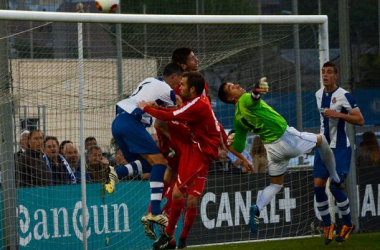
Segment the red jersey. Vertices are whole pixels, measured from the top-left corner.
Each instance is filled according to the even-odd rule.
[[[220,141],[220,128],[211,107],[209,100],[203,94],[189,101],[182,107],[174,110],[161,107],[158,110],[147,106],[143,110],[156,118],[165,121],[169,121],[174,120],[185,124],[189,127],[192,141],[198,144],[199,149],[208,157],[213,160],[216,160],[218,156],[218,148]]]

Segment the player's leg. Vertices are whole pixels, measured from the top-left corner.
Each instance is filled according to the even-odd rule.
[[[156,119],[154,124],[154,128],[155,128],[158,141],[157,145],[160,151],[164,156],[168,155],[169,151],[170,135],[168,131],[168,127],[167,122],[166,122]],[[168,181],[170,178],[170,173],[168,173],[169,169],[166,169],[166,171],[164,177],[164,182],[163,195],[165,195],[166,191],[170,186],[170,180]],[[151,213],[151,203],[148,208],[147,214]],[[144,218],[142,218],[143,222]]]
[[[184,195],[178,187],[177,182],[174,186],[173,193],[173,198],[171,208],[171,212],[169,216],[169,221],[164,234],[153,244],[153,248],[156,249],[165,249],[173,239],[175,228],[184,208]]]
[[[163,208],[162,207],[162,212],[168,216],[170,214],[170,210],[171,206],[173,189],[175,184],[175,179],[176,181],[177,174],[168,168],[167,169],[164,178],[164,188],[163,192],[165,199],[166,197],[166,202]],[[166,185],[166,189],[165,187]]]
[[[257,203],[252,205],[250,211],[250,217],[249,226],[252,232],[256,233],[258,229],[260,212],[266,205],[270,203],[277,193],[282,189],[284,177],[289,161],[289,158],[283,153],[288,153],[282,149],[284,149],[284,144],[287,140],[284,141],[281,139],[274,143],[264,145],[267,151],[268,163],[268,171],[270,178],[270,185],[264,188],[257,200]]]
[[[317,142],[316,146],[319,150],[320,152],[320,156],[326,167],[329,172],[330,178],[337,183],[341,182],[336,170],[336,163],[334,155],[331,149],[329,144],[326,139],[324,135],[316,135],[317,137]]]
[[[263,208],[270,203],[277,193],[281,190],[283,186],[284,174],[279,175],[281,176],[271,176],[270,179],[270,185],[264,188],[257,200],[256,204],[252,205],[250,209],[250,215],[249,226],[252,232],[256,233],[258,229],[260,213]],[[271,172],[269,169],[269,173]]]
[[[342,187],[342,185],[332,182],[330,186],[330,190],[336,201],[338,207],[342,216],[344,223],[339,235],[335,238],[337,242],[342,242],[348,239],[355,228],[355,226],[352,222],[351,217],[349,200]],[[346,148],[337,148],[333,149],[334,154],[336,159],[337,167],[337,171],[339,176],[343,182],[347,175],[348,175],[351,161],[351,146]]]
[[[145,160],[137,153],[133,153],[132,150],[136,150],[134,143],[145,140],[145,138],[152,138],[146,131],[144,127],[129,115],[126,112],[117,116],[113,122],[112,127],[112,133],[116,143],[120,148],[128,164],[114,168],[110,167],[109,181],[104,185],[109,193],[113,193],[115,188],[115,184],[124,177],[128,176],[137,175],[151,171],[151,165]]]
[[[320,150],[317,148],[315,151],[314,161],[313,168],[314,186],[314,190],[316,201],[317,208],[322,219],[324,224],[324,242],[327,246],[333,239],[333,235],[336,228],[336,224],[331,220],[331,216],[329,210],[329,201],[328,197],[326,193],[326,183],[330,175],[330,174],[325,164],[322,160],[320,154]]]
[[[208,174],[208,169],[201,172],[189,189],[187,193],[188,194],[186,211],[184,217],[184,222],[183,229],[179,237],[178,245],[178,249],[183,249],[187,247],[186,240],[187,242],[188,235],[190,231],[194,224],[195,220],[197,216],[197,208],[198,202],[200,197],[203,193],[207,178]]]
[[[167,220],[166,216],[163,216],[161,210],[161,206],[160,208],[162,198],[163,186],[164,188],[163,180],[167,165],[167,161],[161,153],[153,154],[149,155],[143,154],[145,155],[141,155],[150,162],[152,166],[152,170],[150,174],[151,201],[151,213],[148,214],[148,220],[153,221],[161,225],[166,226],[167,224]]]
[[[169,154],[166,158],[168,162],[168,168],[165,174],[164,181],[165,184],[164,189],[164,194],[167,200],[165,205],[162,210],[164,212],[169,215],[170,214],[170,210],[172,198],[172,193],[175,182],[177,178],[178,169],[180,164],[181,154],[181,149],[182,147],[186,148],[190,140],[190,133],[188,127],[178,122],[171,121],[166,123],[160,122],[160,127],[159,127],[166,136],[170,136],[170,140],[168,145],[170,149],[174,152],[174,156]]]
[[[326,180],[330,176],[339,182],[339,177],[336,171],[335,157],[327,142],[325,137],[323,136],[305,132],[300,132],[293,128],[288,128],[287,132],[294,136],[290,143],[294,142],[293,149],[288,151],[292,154],[288,157],[294,157],[302,154],[311,152],[313,148],[317,147],[313,173],[315,180],[314,189],[316,196],[318,210],[319,210],[325,225],[324,229],[325,233],[325,245],[331,242],[336,225],[331,222],[331,217],[329,213],[328,202],[327,196],[325,192]],[[325,167],[318,167],[322,165]]]

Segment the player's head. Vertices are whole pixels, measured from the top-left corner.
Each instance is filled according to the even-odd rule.
[[[185,100],[189,100],[201,95],[203,93],[205,85],[205,80],[201,74],[197,72],[188,72],[183,75],[182,81],[180,87],[180,92],[181,98]]]
[[[172,61],[179,64],[186,72],[197,71],[198,69],[198,59],[190,48],[186,47],[182,47],[175,50],[172,55]]]
[[[182,67],[178,64],[174,62],[172,62],[165,66],[163,73],[163,78],[166,83],[168,83],[171,88],[174,89],[179,85],[182,79],[182,76],[184,71]]]
[[[242,94],[246,93],[246,90],[242,89],[239,84],[235,84],[230,82],[225,82],[220,85],[218,92],[218,97],[222,102],[227,103],[232,103],[232,104],[236,103]]]
[[[337,66],[332,62],[329,61],[324,64],[321,70],[322,72],[323,85],[326,87],[332,86],[336,84],[337,79],[339,78],[339,74]]]

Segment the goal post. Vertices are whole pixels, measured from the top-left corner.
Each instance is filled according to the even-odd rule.
[[[199,60],[199,70],[206,78],[212,98],[212,106],[218,119],[226,129],[232,129],[233,108],[222,104],[217,98],[217,89],[222,81],[236,81],[248,90],[263,74],[268,77],[271,92],[263,98],[295,126],[298,114],[303,117],[304,130],[315,132],[319,126],[313,94],[321,84],[320,68],[329,58],[327,15],[272,16],[154,15],[73,13],[0,10],[0,22],[6,23],[8,35],[0,38],[7,41],[7,48],[0,47],[0,53],[9,53],[9,81],[4,73],[0,71],[0,83],[6,81],[12,88],[0,90],[10,99],[2,98],[1,104],[12,106],[12,130],[4,117],[1,121],[0,130],[12,138],[13,148],[3,142],[0,162],[2,174],[2,192],[12,193],[16,188],[16,196],[2,195],[1,208],[12,206],[16,214],[2,212],[0,216],[2,230],[9,216],[16,217],[0,237],[3,245],[14,244],[16,237],[19,249],[104,249],[108,247],[115,249],[148,249],[152,243],[144,235],[140,220],[149,203],[149,184],[143,177],[131,178],[120,183],[113,195],[105,194],[100,181],[87,180],[87,161],[84,138],[94,136],[106,157],[115,165],[116,154],[110,131],[114,113],[114,106],[121,96],[129,96],[138,83],[148,77],[160,77],[164,66],[171,60],[171,54],[177,47],[192,47]],[[197,219],[188,241],[189,245],[197,245],[311,235],[319,232],[315,214],[310,167],[312,162],[306,158],[304,163],[293,161],[283,189],[262,214],[263,224],[258,235],[251,235],[247,225],[249,208],[266,184],[269,176],[265,173],[243,175],[230,165],[222,169],[219,162],[213,163],[204,195],[200,200]],[[80,152],[81,168],[72,170],[81,172],[81,186],[69,183],[54,183],[46,185],[20,183],[20,171],[18,159],[14,157],[22,131],[39,129],[51,136],[57,136],[60,141],[71,140]],[[300,71],[303,82],[301,87],[303,108],[294,104],[297,89],[294,83],[296,54],[292,42],[295,24],[299,26],[301,58],[308,60],[302,62]],[[247,150],[251,149],[254,136],[250,135],[247,141]],[[118,39],[123,44],[122,53],[118,53],[116,44]],[[15,177],[8,173],[15,158]],[[117,37],[116,24],[121,24],[121,37]],[[318,49],[314,46],[318,36]],[[122,68],[122,81],[118,80]],[[302,112],[293,112],[300,107]]]

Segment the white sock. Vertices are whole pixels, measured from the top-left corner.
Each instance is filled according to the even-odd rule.
[[[327,168],[331,179],[333,179],[336,183],[340,183],[340,179],[336,171],[336,164],[334,155],[324,135],[320,135],[322,136],[322,142],[319,148],[320,156],[322,160],[325,164]]]
[[[271,202],[271,201],[275,196],[282,188],[283,185],[273,184],[272,183],[264,189],[261,194],[257,201],[257,204],[256,204],[259,210],[260,211],[261,211],[263,207],[264,207]]]

